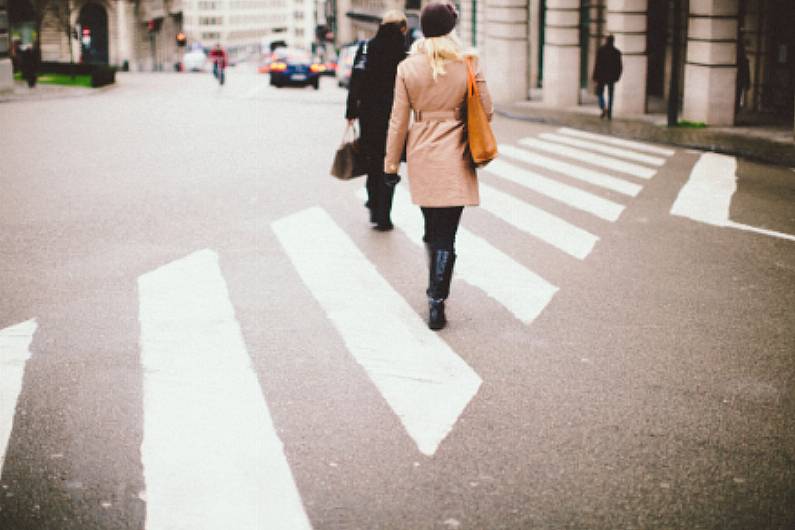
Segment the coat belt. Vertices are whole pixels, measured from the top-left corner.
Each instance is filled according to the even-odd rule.
[[[462,114],[460,109],[454,109],[456,110],[434,111],[414,111],[414,119],[416,122],[429,121],[445,121],[462,120]]]

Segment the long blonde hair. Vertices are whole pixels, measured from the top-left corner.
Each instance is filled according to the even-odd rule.
[[[428,58],[432,71],[433,79],[437,80],[439,75],[445,75],[445,64],[450,61],[458,61],[462,60],[466,57],[478,55],[475,49],[469,48],[465,49],[463,44],[455,32],[453,31],[445,35],[437,37],[422,38],[413,43],[410,52],[412,54],[423,54]]]

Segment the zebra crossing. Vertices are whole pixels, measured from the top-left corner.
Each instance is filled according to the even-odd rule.
[[[307,529],[311,524],[248,351],[215,250],[202,249],[138,277],[141,368],[143,375],[143,434],[141,456],[145,486],[146,530],[234,528],[244,530],[259,528]],[[269,227],[295,272],[317,302],[355,362],[359,365],[422,456],[434,457],[481,386],[481,377],[440,334],[428,330],[422,314],[418,314],[325,209],[314,205],[276,220]],[[557,252],[584,262],[601,241],[598,233],[497,188],[494,184],[507,181],[596,219],[598,227],[618,221],[632,197],[636,197],[674,151],[566,128],[499,146],[503,157],[486,167],[481,185],[481,208],[488,213],[488,222],[509,227]],[[527,264],[505,253],[466,224],[466,215],[457,237],[459,257],[453,281],[467,283],[508,310],[522,325],[532,324],[561,289]],[[0,330],[0,469],[1,473],[37,322],[33,319]],[[422,218],[403,187],[397,189],[392,216],[398,231],[417,247],[422,245]],[[218,488],[219,483],[234,484],[233,488]]]

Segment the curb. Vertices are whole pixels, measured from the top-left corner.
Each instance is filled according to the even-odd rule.
[[[0,93],[0,104],[15,102],[31,102],[58,99],[65,99],[91,96],[100,94],[113,89],[117,87],[118,83],[101,86],[103,87],[74,89],[73,87],[63,87],[63,90],[55,89],[43,94],[36,94],[36,93],[20,95],[13,93]],[[58,85],[48,85],[52,87]]]
[[[630,140],[646,141],[688,149],[692,149],[736,156],[763,163],[782,166],[795,167],[795,142],[789,145],[781,142],[746,135],[729,133],[706,129],[667,128],[640,121],[624,120],[603,121],[598,118],[571,112],[557,112],[546,110],[515,110],[510,106],[503,105],[495,107],[495,113],[509,119],[528,122],[571,127],[596,133],[606,134]]]

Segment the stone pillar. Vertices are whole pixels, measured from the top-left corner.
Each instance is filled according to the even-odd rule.
[[[617,116],[623,116],[643,114],[646,110],[647,58],[646,51],[647,9],[649,0],[607,0],[607,31],[615,36],[615,45],[622,53],[623,72],[620,80],[615,86],[613,113]]]
[[[579,0],[547,0],[547,6],[545,26],[545,37],[543,75],[543,102],[550,106],[560,108],[576,106],[579,100],[580,76],[579,16],[580,4]]]
[[[519,100],[526,100],[528,95],[528,81],[527,0],[488,0],[486,13],[487,13],[484,59],[484,67],[489,85],[489,90],[496,103],[507,103]]]
[[[336,11],[335,15],[336,19],[336,29],[335,40],[337,45],[340,46],[350,43],[355,37],[352,21],[346,14],[351,10],[352,5],[350,0],[337,0],[336,5]]]
[[[116,22],[117,32],[117,55],[114,62],[120,67],[127,61],[131,65],[133,61],[133,40],[134,32],[132,26],[134,22],[134,17],[132,13],[133,6],[125,0],[118,0],[116,7],[116,12],[117,18]]]
[[[12,63],[9,57],[11,42],[10,43],[9,20],[7,10],[7,4],[6,0],[0,0],[0,93],[13,90],[13,72]]]
[[[683,119],[695,122],[702,122],[714,126],[733,126],[735,114],[736,51],[738,0],[690,0],[687,51],[685,73]]]
[[[12,63],[9,58],[2,58],[0,61],[0,93],[5,92],[12,91],[14,86]]]

